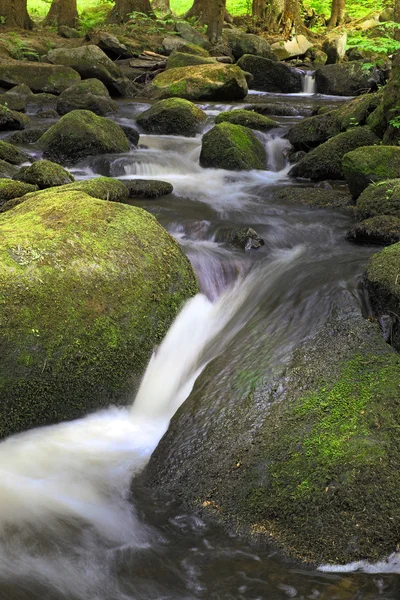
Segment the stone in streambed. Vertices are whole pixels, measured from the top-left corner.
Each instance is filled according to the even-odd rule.
[[[319,208],[344,208],[350,206],[352,203],[352,196],[347,192],[339,190],[334,190],[312,187],[286,187],[286,188],[278,190],[273,195],[274,201],[278,202],[286,202],[299,204]]]
[[[200,165],[203,167],[216,168],[230,170],[242,170],[265,169],[267,160],[265,148],[250,129],[242,126],[225,122],[215,126],[203,136],[200,158]]]
[[[45,159],[34,162],[31,166],[21,168],[13,178],[15,180],[30,184],[36,185],[40,189],[64,185],[74,181],[74,177],[65,169],[58,164]]]
[[[23,162],[30,160],[30,156],[26,153],[20,150],[13,145],[7,142],[0,141],[0,159],[1,159],[15,165],[19,165]]]
[[[168,182],[156,180],[150,180],[136,179],[134,180],[122,180],[122,182],[128,190],[129,198],[141,198],[154,199],[173,193],[173,186]]]
[[[254,55],[274,60],[277,58],[269,43],[265,39],[258,35],[245,33],[239,29],[233,30],[227,30],[223,31],[223,38],[227,43],[230,48],[235,59],[238,60],[245,55]]]
[[[347,233],[346,238],[349,241],[364,244],[370,244],[389,245],[400,242],[400,217],[388,215],[379,215],[362,221],[358,223]]]
[[[184,53],[207,57],[210,55],[207,50],[196,44],[188,41],[178,36],[168,36],[162,41],[162,45],[166,54],[169,55],[174,52],[177,51]]]
[[[6,140],[8,143],[17,144],[28,144],[36,142],[52,125],[41,125],[36,127],[31,127],[22,131],[18,131],[7,137]]]
[[[364,218],[373,217],[379,215],[388,215],[400,217],[400,179],[393,179],[369,185],[361,194],[357,201],[357,210],[359,217]]]
[[[254,250],[264,246],[265,242],[255,230],[249,227],[245,228],[224,228],[218,231],[216,237],[216,241],[226,243],[244,250]]]
[[[346,96],[357,96],[372,91],[376,91],[379,85],[383,85],[386,80],[386,76],[385,71],[380,69],[373,65],[367,64],[361,61],[354,61],[352,62],[326,65],[317,69],[315,77],[318,91],[323,94],[329,95]]]
[[[241,125],[253,129],[266,132],[273,128],[278,127],[278,124],[273,120],[257,113],[253,111],[238,109],[239,110],[226,111],[219,114],[215,119],[215,123],[218,124],[224,122],[229,122],[236,125]]]
[[[353,197],[356,198],[372,183],[400,177],[400,148],[393,146],[384,146],[381,145],[372,147],[361,147],[346,154],[343,158],[343,172]]]
[[[118,111],[118,105],[112,100],[106,87],[102,82],[97,79],[88,79],[72,86],[63,92],[58,98],[56,107],[58,114],[63,115],[77,109],[89,110],[101,116]]]
[[[0,438],[30,428],[79,417],[99,408],[131,401],[132,390],[139,381],[155,346],[160,342],[183,303],[199,289],[190,263],[174,239],[160,226],[152,215],[138,208],[93,198],[80,191],[55,189],[40,191],[41,200],[36,196],[0,216],[0,342],[2,358],[0,366]]]
[[[13,176],[18,172],[18,168],[16,166],[9,163],[5,161],[0,159],[0,178],[8,178],[12,179]]]
[[[166,69],[178,68],[183,67],[196,65],[207,64],[215,64],[217,59],[213,58],[204,56],[199,56],[177,51],[175,51],[168,57]]]
[[[75,110],[65,115],[38,140],[39,147],[43,149],[43,156],[59,163],[73,164],[87,157],[100,154],[128,152],[130,147],[129,141],[119,125],[107,118],[98,116],[87,110]]]
[[[15,130],[21,130],[25,128],[28,124],[30,120],[28,117],[16,111],[13,111],[4,106],[0,106],[0,131]]]
[[[191,137],[195,136],[199,131],[201,126],[205,121],[207,117],[206,113],[190,101],[180,98],[170,98],[155,103],[152,107],[140,114],[137,118],[137,124],[148,133],[162,135],[179,135]]]
[[[302,91],[302,78],[300,72],[283,63],[258,56],[254,56],[246,53],[236,64],[244,71],[249,73],[253,76],[252,87],[257,90],[279,93],[294,93]]]
[[[12,88],[0,97],[0,104],[5,106],[11,110],[22,112],[26,112],[27,104],[28,100],[33,96],[33,92],[30,89],[26,84],[20,84]]]
[[[0,85],[7,88],[21,84],[25,84],[34,92],[42,92],[55,94],[59,94],[73,84],[80,81],[80,76],[76,71],[68,66],[56,65],[39,62],[12,60],[0,60]],[[67,52],[73,51],[69,48]]]
[[[285,136],[296,150],[302,150],[306,151],[315,148],[325,142],[329,139],[340,133],[340,124],[333,111],[325,114],[313,116],[302,120],[293,126]]]

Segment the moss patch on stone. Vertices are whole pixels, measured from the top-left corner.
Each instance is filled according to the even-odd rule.
[[[361,218],[372,217],[378,215],[388,215],[400,217],[400,179],[393,179],[369,185],[362,193],[357,200],[357,212]]]
[[[364,243],[385,245],[389,245],[400,242],[400,217],[385,215],[379,215],[362,221],[358,223],[347,233],[346,238],[349,241],[365,244]]]
[[[13,145],[3,141],[0,141],[0,159],[12,164],[17,165],[30,159],[29,155],[15,147]]]
[[[150,134],[194,136],[199,132],[201,124],[205,121],[207,117],[204,111],[188,100],[181,98],[169,98],[156,103],[149,109],[140,114],[137,118],[137,124]]]
[[[217,168],[231,170],[241,170],[262,169],[266,169],[266,152],[264,146],[256,137],[251,129],[230,123],[225,122],[217,125],[203,136],[202,143],[202,148],[200,156],[200,164],[204,167]]]
[[[354,198],[356,198],[367,188],[370,183],[400,177],[400,148],[392,146],[384,146],[380,145],[371,147],[361,147],[354,150],[344,156],[342,164],[344,175]]]
[[[129,198],[157,198],[173,193],[173,186],[168,182],[156,180],[150,180],[136,179],[134,180],[124,180],[123,183],[127,189],[129,194]]]
[[[168,57],[166,69],[169,69],[196,65],[207,64],[215,64],[216,60],[210,57],[196,55],[178,51],[175,51]]]
[[[33,163],[30,167],[22,167],[13,179],[38,186],[39,189],[43,189],[56,186],[61,186],[74,181],[74,177],[65,169],[58,164],[45,159]]]
[[[237,110],[221,112],[216,118],[214,123],[218,124],[224,122],[228,122],[237,125],[241,125],[248,128],[263,131],[268,131],[273,128],[279,126],[274,120],[252,111],[239,109]]]
[[[288,187],[274,192],[274,200],[278,202],[284,202],[295,203],[318,208],[345,208],[352,204],[352,199],[350,194],[344,191],[309,187]]]
[[[28,124],[30,120],[27,116],[20,113],[16,111],[13,111],[4,106],[0,106],[0,130],[21,130],[25,128]]]
[[[0,181],[0,205],[2,205],[9,200],[21,197],[30,192],[33,192],[38,189],[36,185],[32,185],[13,180],[6,178],[2,178]]]
[[[112,100],[106,87],[102,82],[97,79],[87,79],[87,80],[77,83],[66,90],[58,97],[56,106],[58,114],[63,115],[74,110],[82,109],[91,111],[98,115],[103,116],[118,110],[118,105]]]
[[[32,427],[78,417],[91,410],[117,402],[129,401],[134,387],[143,372],[154,346],[159,343],[183,302],[197,291],[197,284],[190,264],[175,241],[149,213],[137,208],[91,198],[82,192],[69,190],[62,193],[45,190],[41,202],[33,197],[0,217],[0,343],[2,358],[0,369],[0,437]]]

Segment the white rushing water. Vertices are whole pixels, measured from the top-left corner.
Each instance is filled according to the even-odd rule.
[[[302,93],[305,95],[313,95],[317,93],[317,89],[315,77],[315,71],[307,71],[309,72],[304,73],[302,81],[303,88]]]

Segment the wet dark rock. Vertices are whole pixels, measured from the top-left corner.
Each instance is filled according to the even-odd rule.
[[[329,139],[340,133],[340,125],[338,120],[335,116],[329,112],[325,114],[313,116],[302,120],[293,126],[285,136],[296,150],[302,150],[307,151],[316,147],[325,142]]]
[[[41,118],[48,119],[58,119],[59,117],[59,113],[54,109],[40,109],[36,114],[36,116]]]
[[[400,242],[400,217],[385,215],[380,215],[365,220],[358,223],[347,233],[346,238],[349,241],[362,244],[366,243],[368,244],[391,245]]]
[[[291,164],[294,164],[298,162],[305,157],[307,153],[304,151],[298,151],[291,153],[289,157],[289,160]]]
[[[381,145],[372,147],[361,147],[346,154],[343,158],[343,172],[353,197],[356,198],[372,183],[400,177],[400,148],[395,146],[384,146]]]
[[[46,110],[56,110],[57,100],[57,96],[52,94],[44,93],[34,94],[34,95],[28,99],[27,104],[27,111],[34,114]]]
[[[35,162],[31,166],[21,168],[13,178],[15,180],[34,185],[41,189],[64,185],[74,181],[74,177],[65,169],[59,165],[48,160],[40,160]]]
[[[238,60],[245,55],[255,55],[273,60],[277,59],[269,43],[263,38],[257,35],[245,33],[240,30],[226,30],[223,34],[223,38],[228,44],[235,59]]]
[[[352,205],[352,197],[348,192],[339,190],[318,188],[314,187],[286,187],[275,192],[273,197],[276,202],[292,203],[301,204],[318,208],[344,208]]]
[[[308,178],[316,181],[344,179],[342,160],[344,155],[361,146],[372,146],[379,143],[379,138],[367,127],[356,127],[333,137],[310,152],[290,170],[289,176],[296,177]]]
[[[28,125],[29,121],[28,117],[16,111],[13,111],[4,106],[0,106],[0,131],[15,130],[22,130]]]
[[[122,182],[126,187],[129,194],[129,198],[145,198],[150,199],[157,198],[173,193],[173,186],[168,182],[156,180],[150,180],[136,179],[134,180],[122,180]]]
[[[154,104],[147,110],[140,114],[137,118],[137,124],[147,132],[152,134],[167,135],[179,135],[191,137],[195,136],[200,130],[200,128],[207,118],[206,113],[193,103],[183,98],[169,98],[158,102]]]
[[[315,77],[318,91],[322,94],[344,96],[356,96],[377,90],[379,85],[383,85],[386,80],[387,74],[382,70],[373,65],[360,61],[354,61],[352,62],[326,65],[317,69]]]
[[[130,143],[136,146],[138,145],[139,141],[140,134],[139,133],[136,129],[130,126],[125,125],[121,125],[121,128],[125,134]]]
[[[218,231],[216,237],[216,242],[222,242],[246,250],[254,250],[264,246],[265,242],[257,232],[253,229],[244,227],[245,228],[224,228]]]
[[[312,116],[313,110],[311,107],[305,106],[300,104],[295,106],[289,103],[281,102],[265,102],[245,106],[249,110],[253,110],[258,113],[263,115],[284,116],[300,116],[307,117]]]
[[[272,92],[292,93],[301,92],[302,88],[302,78],[300,72],[293,69],[284,63],[257,56],[246,54],[238,61],[237,65],[246,72],[250,72],[254,78],[252,83],[252,87],[257,90]]]
[[[216,168],[230,170],[241,170],[266,169],[266,152],[264,146],[257,138],[251,129],[241,126],[225,122],[215,126],[202,137],[202,147],[200,157],[200,165],[207,168]]]
[[[106,87],[102,82],[97,79],[88,79],[72,86],[66,90],[58,97],[56,107],[57,111],[61,116],[71,111],[78,109],[89,110],[100,116],[104,116],[118,110],[118,105],[112,100]]]

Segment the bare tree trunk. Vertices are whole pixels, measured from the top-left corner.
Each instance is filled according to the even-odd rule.
[[[277,31],[282,20],[283,15],[285,8],[285,0],[269,0],[267,3],[265,21],[266,26],[269,31]]]
[[[282,27],[282,33],[285,40],[289,39],[306,28],[302,22],[300,12],[300,7],[299,0],[285,0],[285,8],[283,13],[281,25]]]
[[[190,10],[185,14],[185,18],[194,17],[192,16],[198,17],[200,24],[207,24],[207,35],[210,41],[215,42],[221,38],[224,19],[229,18],[229,15],[226,11],[226,0],[195,0]]]
[[[27,29],[33,29],[33,23],[27,11],[27,0],[0,0],[0,16],[3,24],[9,27],[17,27]]]
[[[171,12],[170,4],[170,0],[153,0],[152,5],[152,9],[159,12],[163,14],[167,14]]]
[[[400,25],[400,0],[395,0],[394,5],[394,21]],[[394,33],[394,37],[396,41],[400,41],[400,29],[396,28]]]
[[[345,0],[332,0],[331,14],[330,18],[328,22],[328,28],[334,28],[344,22],[345,6]]]
[[[255,19],[264,21],[266,19],[267,5],[267,0],[253,0],[252,5],[252,17]]]
[[[45,19],[42,24],[46,26],[59,26],[64,25],[70,27],[75,27],[78,19],[77,4],[76,0],[53,0],[49,11]]]
[[[129,20],[131,13],[135,12],[139,12],[147,14],[151,13],[151,6],[149,0],[116,0],[115,4],[108,16],[107,23],[123,23]]]

